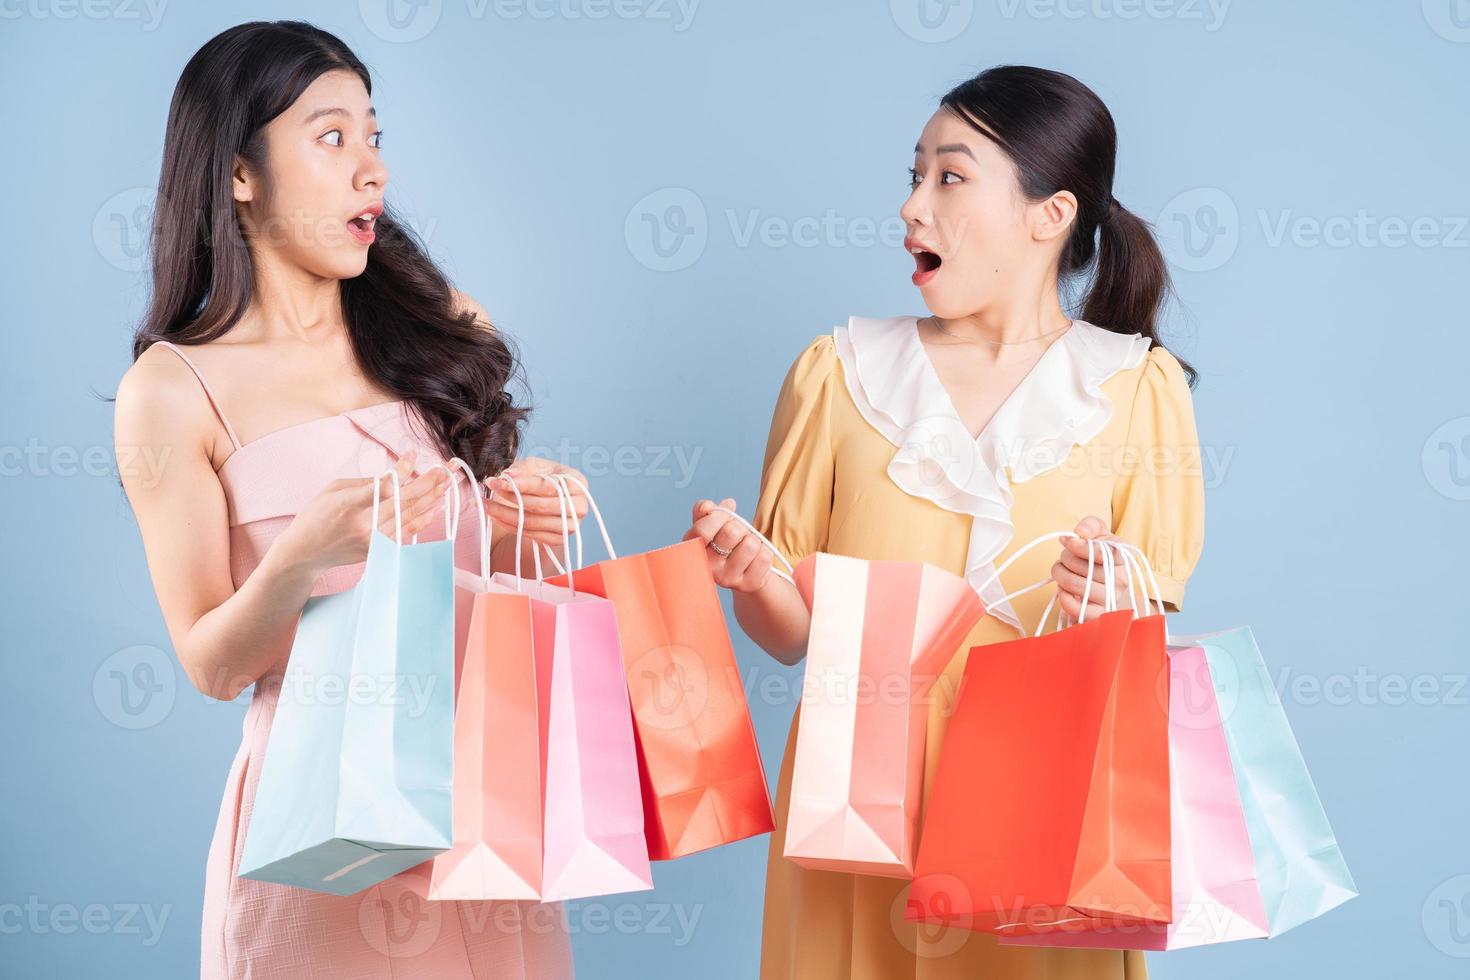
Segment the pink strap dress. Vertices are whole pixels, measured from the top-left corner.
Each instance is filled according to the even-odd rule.
[[[341,897],[241,878],[237,873],[288,650],[279,663],[258,680],[243,725],[243,737],[229,773],[207,863],[203,914],[201,980],[542,980],[574,976],[565,916],[558,903],[427,901],[428,862],[355,895]],[[158,341],[178,354],[195,374],[235,448],[217,472],[229,506],[231,579],[239,589],[295,513],[330,481],[385,473],[410,446],[418,449],[415,473],[444,460],[407,401],[388,402],[280,429],[242,445],[197,365],[175,344]],[[332,568],[317,580],[313,596],[349,589],[361,575],[362,564]],[[462,523],[455,551],[455,565],[479,571],[477,535]],[[470,595],[456,590],[456,675],[467,634]],[[459,470],[463,519],[478,529],[478,514]],[[445,522],[437,517],[419,540],[443,538]]]

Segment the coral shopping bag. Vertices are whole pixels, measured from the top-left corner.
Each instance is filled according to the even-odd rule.
[[[1267,924],[1243,810],[1205,651],[1200,646],[1169,646],[1169,734],[1172,886],[1173,916],[1170,923],[1102,925],[1084,921],[1079,932],[1067,924],[1029,934],[1001,934],[1001,944],[1099,948],[1167,950],[1267,936]],[[1136,606],[1131,545],[1110,541],[1128,570],[1130,604]],[[1146,582],[1141,596],[1145,615],[1150,611]],[[1151,568],[1147,577],[1155,583],[1158,610],[1164,609]],[[1148,559],[1137,552],[1144,568]]]
[[[581,568],[580,542],[575,574],[577,589],[613,600],[639,750],[647,844],[651,859],[667,860],[768,832],[774,828],[772,805],[754,728],[720,602],[702,543],[693,540],[639,554],[617,556],[597,505],[586,485],[574,478],[558,477],[576,483],[588,499],[610,559]],[[566,575],[548,581],[568,585]]]
[[[537,578],[531,582],[500,572],[491,581],[524,591],[531,597],[532,633],[536,656],[543,772],[543,854],[541,900],[553,901],[653,888],[646,840],[637,753],[614,604],[587,591],[577,591],[574,578],[565,588],[542,579],[539,553],[532,544]],[[575,518],[564,486],[558,483],[564,550],[570,556],[569,526]],[[518,549],[523,530],[517,527]]]
[[[453,542],[449,539],[402,544],[401,498],[397,472],[391,472],[396,533],[392,540],[377,529],[379,477],[375,477],[371,535],[362,578],[348,591],[308,599],[297,627],[265,753],[257,794],[240,863],[239,876],[340,895],[349,895],[423,862],[451,845],[452,721],[454,672]]]
[[[1168,922],[1172,917],[1167,696],[1155,688],[1167,665],[1163,615],[1136,617],[1123,609],[1044,635],[971,648],[929,798],[915,875],[905,911],[905,918],[991,932],[1081,919],[1108,922]],[[1033,546],[1068,534],[1056,531],[1020,548],[995,574]],[[1103,564],[1111,594],[1111,561]]]
[[[783,855],[803,867],[906,878],[913,872],[925,747],[929,689],[985,609],[966,580],[924,562],[874,561],[817,552],[782,576],[795,583],[812,616],[799,714]],[[786,561],[770,542],[762,537],[775,556]],[[752,525],[730,512],[758,536]]]
[[[488,524],[479,482],[465,463],[456,457],[449,464],[464,469],[477,502],[479,520],[480,566],[478,577],[460,568],[455,571],[456,585],[474,594],[454,716],[453,842],[450,849],[434,858],[428,894],[429,900],[540,899],[542,886],[543,697],[539,686],[531,596],[520,588],[493,579],[490,572]],[[520,568],[520,540],[517,536],[516,567]]]

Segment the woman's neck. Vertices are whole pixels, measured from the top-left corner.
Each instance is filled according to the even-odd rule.
[[[999,346],[1007,346],[1042,340],[1067,330],[1072,321],[1054,300],[1049,304],[1039,304],[1036,308],[1014,309],[987,308],[965,316],[954,318],[931,317],[938,333],[952,338]]]
[[[292,340],[311,344],[338,335],[346,329],[342,309],[340,280],[317,276],[297,266],[284,262],[272,255],[256,255],[255,277],[249,311],[240,323],[255,341]]]

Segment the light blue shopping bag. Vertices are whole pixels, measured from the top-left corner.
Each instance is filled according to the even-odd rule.
[[[446,502],[446,539],[401,545],[378,530],[377,477],[371,536],[362,578],[350,590],[309,599],[302,612],[283,679],[240,864],[239,876],[347,896],[417,865],[450,847],[453,730],[454,634],[453,525],[459,509]],[[392,472],[397,539],[402,540],[398,477]]]
[[[1358,894],[1254,637],[1247,626],[1208,634],[1171,637],[1171,644],[1203,647],[1216,690],[1224,729],[1244,812],[1271,937],[1325,914]]]

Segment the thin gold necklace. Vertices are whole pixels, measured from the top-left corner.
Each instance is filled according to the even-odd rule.
[[[995,340],[984,337],[965,337],[946,330],[938,318],[934,318],[932,322],[936,330],[943,335],[954,338],[961,343],[986,343],[997,346],[1011,346],[1032,343],[1064,332],[1071,328],[1075,321],[1071,321],[1065,326],[1056,330],[1023,340],[1011,341]]]

